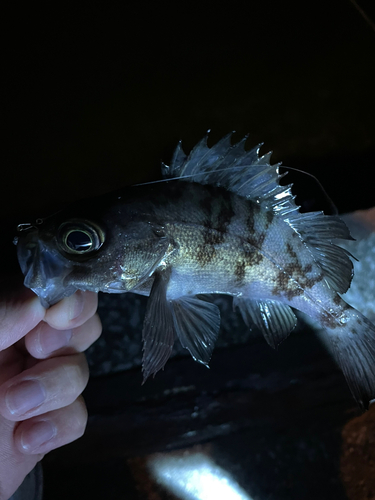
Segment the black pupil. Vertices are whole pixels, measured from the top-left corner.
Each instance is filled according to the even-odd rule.
[[[66,243],[69,248],[75,251],[86,251],[90,249],[92,245],[92,239],[87,233],[77,230],[69,233],[66,239]]]

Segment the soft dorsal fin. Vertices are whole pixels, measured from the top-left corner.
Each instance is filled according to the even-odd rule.
[[[354,240],[351,236],[348,228],[343,220],[336,216],[325,215],[321,212],[311,212],[303,214],[299,213],[293,215],[285,220],[300,236],[308,246],[314,258],[318,262],[324,273],[325,279],[330,286],[339,293],[345,293],[349,288],[353,275],[353,264],[351,258],[355,258],[345,249],[334,244],[331,240],[340,239]]]
[[[244,150],[247,137],[232,145],[231,140],[232,134],[228,134],[210,148],[207,145],[207,136],[200,141],[192,150],[188,156],[184,153],[180,142],[175,150],[170,166],[162,165],[162,174],[165,179],[178,178],[182,180],[204,184],[211,184],[223,187],[241,196],[252,199],[267,208],[283,215],[298,210],[298,206],[294,203],[294,197],[291,192],[291,185],[280,186],[279,181],[285,174],[279,175],[279,164],[270,165],[271,152],[259,157],[259,151],[261,144],[249,151]]]
[[[246,325],[250,328],[255,324],[260,330],[268,344],[275,349],[281,342],[287,338],[297,323],[297,319],[290,307],[280,302],[269,300],[265,301],[261,300],[255,300],[239,297],[234,297],[233,306],[238,307]]]

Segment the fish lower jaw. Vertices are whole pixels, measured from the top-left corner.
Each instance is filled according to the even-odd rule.
[[[38,296],[42,305],[46,309],[55,304],[61,300],[72,295],[79,289],[74,286],[64,287],[51,284],[44,287],[30,287],[33,292]]]

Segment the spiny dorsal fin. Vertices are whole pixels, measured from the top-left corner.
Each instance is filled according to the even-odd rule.
[[[210,148],[207,145],[207,136],[202,139],[192,150],[188,156],[184,153],[180,142],[175,150],[170,167],[162,165],[162,174],[164,178],[181,178],[181,180],[221,186],[239,195],[256,201],[264,207],[282,215],[298,210],[291,192],[291,185],[285,186],[279,186],[279,179],[284,176],[279,174],[279,164],[270,165],[271,151],[259,158],[259,151],[261,144],[249,151],[245,150],[246,137],[233,145],[231,143],[232,134],[228,134]]]

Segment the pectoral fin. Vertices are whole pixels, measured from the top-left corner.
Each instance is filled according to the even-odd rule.
[[[285,340],[296,325],[297,319],[290,307],[282,303],[270,300],[266,301],[256,300],[252,300],[234,297],[234,306],[239,307],[242,316],[246,325],[250,327],[255,324],[260,330],[268,343],[271,347],[275,348],[284,340]]]
[[[142,335],[143,343],[143,384],[150,375],[155,375],[158,371],[164,367],[171,354],[174,342],[174,330],[173,319],[170,301],[167,301],[166,294],[170,273],[168,270],[163,272],[156,272],[147,306]]]
[[[220,313],[217,306],[209,302],[193,297],[186,296],[172,301],[172,310],[175,329],[182,346],[188,349],[193,358],[200,363],[207,365],[210,360],[214,346],[220,327]]]

